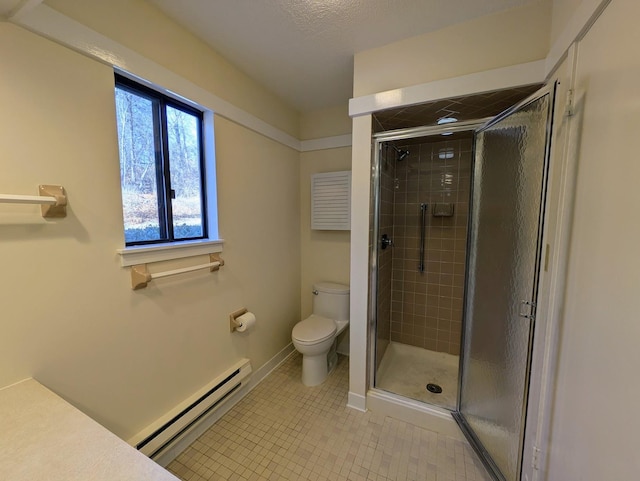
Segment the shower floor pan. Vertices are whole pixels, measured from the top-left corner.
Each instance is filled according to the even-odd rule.
[[[453,410],[456,406],[458,382],[458,371],[459,357],[446,353],[432,351],[417,347],[394,342],[391,342],[386,350],[377,373],[376,387],[408,398],[432,404]],[[429,392],[426,387],[430,383],[436,384],[442,388],[442,393],[437,394]]]

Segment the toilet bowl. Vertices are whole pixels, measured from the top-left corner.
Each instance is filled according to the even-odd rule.
[[[292,332],[292,342],[297,351],[302,354],[302,383],[307,386],[313,386],[321,384],[337,364],[336,343],[337,336],[347,328],[349,323],[349,287],[345,285],[327,282],[320,282],[313,285],[313,314],[295,325]]]

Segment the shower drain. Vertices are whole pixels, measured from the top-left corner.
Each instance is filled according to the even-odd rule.
[[[442,389],[441,386],[438,385],[433,383],[429,383],[428,385],[427,383],[426,389],[430,392],[436,394],[442,393]]]

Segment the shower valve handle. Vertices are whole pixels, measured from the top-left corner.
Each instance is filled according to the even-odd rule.
[[[393,246],[393,240],[390,238],[389,238],[387,234],[383,234],[381,238],[381,247],[383,250],[387,248],[388,247]]]

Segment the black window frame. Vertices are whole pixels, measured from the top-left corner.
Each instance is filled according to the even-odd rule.
[[[152,101],[154,108],[153,118],[156,171],[156,186],[157,192],[159,225],[161,238],[154,240],[127,242],[125,237],[125,246],[158,245],[208,239],[208,223],[205,158],[203,141],[204,135],[204,112],[189,105],[119,74],[115,73],[115,87],[129,92]],[[172,201],[174,194],[171,186],[170,165],[167,128],[167,117],[166,112],[167,106],[195,116],[199,121],[198,138],[202,224],[202,236],[175,239],[173,220]]]

